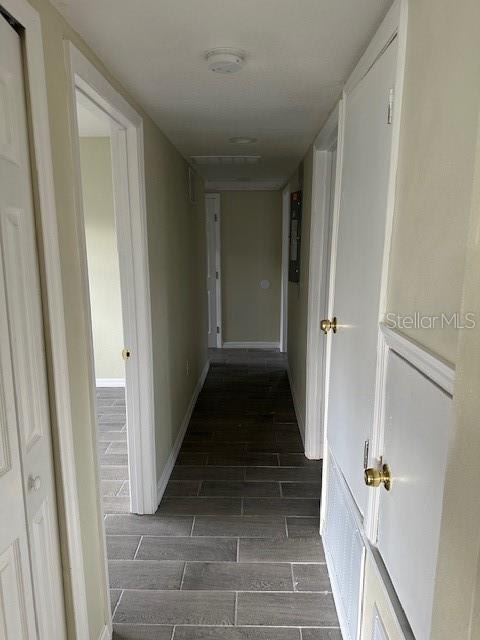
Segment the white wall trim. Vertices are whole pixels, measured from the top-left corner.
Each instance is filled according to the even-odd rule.
[[[112,631],[106,624],[99,636],[99,640],[111,640],[112,638]]]
[[[291,191],[290,184],[287,184],[282,193],[282,255],[281,278],[281,294],[280,317],[280,342],[279,347],[281,352],[287,352],[288,338],[288,290],[289,250],[290,207],[290,199]]]
[[[40,259],[45,285],[42,300],[48,320],[44,328],[50,337],[46,346],[51,366],[50,389],[52,402],[54,406],[52,425],[58,446],[58,480],[63,488],[57,497],[58,502],[62,497],[61,517],[65,535],[63,539],[68,558],[64,558],[63,572],[70,585],[72,606],[70,611],[77,638],[88,638],[89,628],[82,542],[79,509],[73,435],[72,412],[68,373],[69,369],[66,336],[64,305],[54,186],[42,35],[39,15],[26,0],[0,0],[1,5],[24,29],[23,38],[25,45],[26,82],[28,86],[29,100],[28,108],[36,171],[32,172],[32,180],[36,181],[38,192],[37,214],[39,234],[38,242],[42,247]]]
[[[278,350],[280,346],[278,342],[264,342],[258,341],[246,342],[228,341],[223,343],[223,348],[228,349],[257,349],[274,350]]]
[[[407,0],[396,0],[392,5],[359,61],[344,86],[344,93],[348,94],[352,92],[355,87],[370,69],[397,33],[404,18],[404,13],[407,9]]]
[[[109,387],[125,387],[125,378],[96,378],[96,388]]]
[[[163,496],[172,472],[190,421],[191,416],[195,406],[198,397],[202,389],[210,367],[210,362],[207,361],[193,392],[190,402],[184,417],[176,439],[157,485],[157,507]]]
[[[133,353],[126,366],[126,383],[130,400],[127,404],[129,468],[131,499],[131,510],[136,513],[154,513],[156,506],[156,473],[152,338],[145,193],[143,138],[143,119],[71,42],[67,42],[65,52],[71,75],[70,113],[76,175],[77,230],[79,239],[85,295],[85,300],[89,300],[84,218],[79,156],[78,129],[76,114],[75,91],[78,90],[110,116],[116,124],[112,129],[112,166],[122,300],[122,310],[125,344]],[[87,326],[91,327],[90,304],[85,311]],[[93,344],[91,340],[89,356],[93,364]]]
[[[389,328],[385,323],[381,323],[380,328],[384,341],[388,348],[394,351],[450,395],[453,395],[455,379],[455,367],[396,329]]]
[[[338,105],[327,120],[325,131],[320,132],[313,149],[312,196],[308,296],[306,372],[306,397],[305,454],[309,459],[319,459],[323,456],[324,432],[324,413],[325,397],[324,393],[325,359],[326,344],[325,337],[320,328],[321,319],[327,316],[329,282],[327,278],[328,269],[327,258],[329,249],[328,244],[331,234],[331,219],[334,215],[331,210],[332,197],[332,170],[331,166],[333,149],[337,147],[339,110]]]

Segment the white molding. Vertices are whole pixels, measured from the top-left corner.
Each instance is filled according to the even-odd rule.
[[[366,74],[388,45],[398,31],[399,27],[404,17],[403,13],[407,8],[407,0],[396,0],[391,7],[350,76],[344,87],[344,92],[347,94],[351,93],[356,86]]]
[[[279,180],[275,180],[256,181],[254,180],[248,182],[213,180],[207,180],[205,183],[205,189],[213,191],[276,191],[282,189],[286,183],[283,179]]]
[[[112,640],[112,629],[111,629],[106,625],[105,625],[99,636],[99,640]]]
[[[328,150],[332,148],[333,144],[337,142],[338,134],[339,112],[339,103],[337,103],[320,131],[314,141],[314,148],[318,150]]]
[[[70,112],[76,171],[75,187],[76,191],[77,227],[80,249],[85,299],[89,300],[84,220],[80,178],[78,132],[76,118],[75,91],[79,90],[113,119],[117,125],[112,126],[112,166],[122,300],[122,310],[125,343],[133,354],[126,365],[126,380],[130,401],[127,405],[129,464],[131,510],[136,513],[154,513],[156,506],[156,472],[152,337],[145,192],[143,137],[143,119],[71,42],[66,42],[65,51],[71,74]],[[85,310],[87,326],[91,326],[89,304]],[[90,358],[93,363],[93,344],[90,344]]]
[[[447,362],[404,334],[397,330],[388,327],[385,323],[381,323],[380,328],[383,338],[387,347],[399,355],[424,375],[435,383],[447,393],[452,396],[453,394],[455,379],[455,368],[452,364]]]
[[[282,255],[281,278],[281,294],[280,317],[280,336],[279,347],[281,352],[287,352],[288,338],[288,291],[289,249],[290,206],[290,197],[291,191],[290,184],[287,184],[282,193]]]
[[[125,378],[96,378],[96,388],[103,387],[125,387]]]
[[[174,444],[157,484],[157,507],[160,502],[167,486],[188,427],[192,413],[195,407],[196,402],[209,371],[210,361],[207,361],[193,392],[191,399],[181,425]]]
[[[30,126],[33,139],[33,151],[36,169],[32,177],[38,188],[38,213],[39,243],[42,247],[41,256],[41,266],[44,276],[45,287],[43,299],[48,320],[45,324],[45,330],[51,338],[47,342],[52,370],[51,385],[55,419],[52,423],[58,445],[58,479],[62,487],[56,499],[62,502],[62,515],[66,536],[63,540],[67,555],[64,565],[64,574],[71,590],[71,610],[76,638],[87,638],[89,634],[88,614],[80,520],[74,447],[72,411],[68,371],[69,371],[60,258],[50,136],[42,34],[39,15],[26,0],[0,0],[2,6],[24,29],[23,37],[25,45],[26,82],[28,86]]]
[[[228,341],[223,343],[223,348],[228,349],[256,349],[275,350],[279,350],[279,342],[263,342],[259,341],[245,342],[232,341]]]
[[[294,407],[296,417],[303,444],[305,447],[305,424],[298,408],[298,397],[293,383],[289,366],[287,364],[287,374],[291,391]]]

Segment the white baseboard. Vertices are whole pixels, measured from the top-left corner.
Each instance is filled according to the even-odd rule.
[[[126,382],[124,378],[96,378],[96,387],[125,387]]]
[[[208,360],[205,366],[194,390],[188,407],[184,417],[178,434],[168,459],[157,484],[157,502],[160,503],[174,467],[175,463],[191,418],[192,413],[199,394],[203,386],[209,370],[210,363]]]
[[[112,640],[112,629],[108,627],[110,626],[105,625],[101,632],[99,636],[99,640]]]
[[[296,391],[291,378],[290,369],[287,364],[287,373],[290,385],[293,401],[295,413],[299,427],[299,429],[304,447],[305,447],[305,426],[304,421],[299,411],[298,406],[298,401]]]
[[[223,348],[238,349],[279,349],[280,345],[280,342],[242,342],[228,341],[223,343]]]

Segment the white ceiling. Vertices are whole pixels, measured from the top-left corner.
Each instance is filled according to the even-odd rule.
[[[54,4],[150,115],[187,159],[194,155],[261,155],[260,163],[249,165],[206,164],[197,168],[202,175],[211,180],[239,181],[253,180],[281,186],[288,180],[340,95],[341,87],[391,4],[390,0],[53,0]],[[204,58],[205,51],[217,47],[234,47],[247,51],[246,66],[235,75],[219,75],[209,70]],[[234,136],[256,137],[259,142],[249,145],[234,145],[227,140]]]

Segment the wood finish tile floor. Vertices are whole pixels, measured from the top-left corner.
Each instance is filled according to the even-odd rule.
[[[321,463],[309,461],[302,455],[302,444],[295,417],[283,356],[273,352],[220,351],[211,353],[211,369],[194,411],[182,448],[164,497],[156,514],[151,516],[111,513],[105,515],[115,640],[341,640],[321,539],[318,533]]]
[[[104,388],[100,387],[96,389],[97,403],[97,444],[99,456],[101,485],[101,493],[104,513],[128,513],[130,504],[128,474],[127,435],[125,392],[125,388]]]

